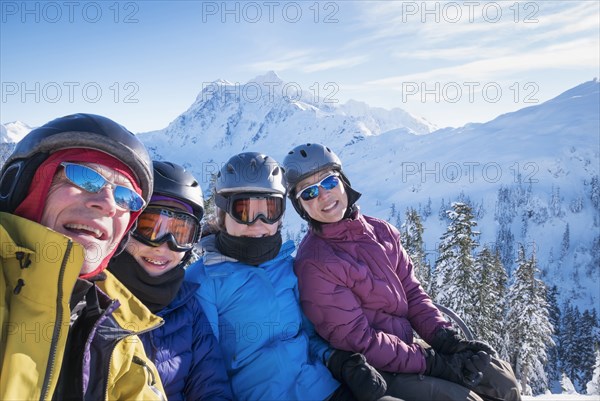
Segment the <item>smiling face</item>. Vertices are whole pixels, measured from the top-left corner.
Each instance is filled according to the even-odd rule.
[[[98,268],[102,262],[118,245],[125,233],[130,220],[130,212],[116,205],[110,185],[106,185],[97,193],[88,192],[69,182],[65,176],[64,169],[59,169],[54,178],[47,197],[40,223],[54,230],[71,238],[85,247],[85,260],[80,273],[82,275],[92,272]],[[116,184],[126,186],[133,189],[131,182],[122,174],[114,170],[95,163],[81,163],[95,170],[108,180]]]
[[[239,223],[227,213],[225,213],[224,225],[228,234],[239,237],[258,237],[271,236],[275,234],[281,222],[281,220],[272,224],[268,224],[259,218],[251,224],[245,224]],[[269,204],[265,199],[248,199],[246,205],[249,216],[253,216],[257,213],[267,213],[263,211],[268,210]]]
[[[179,265],[185,256],[187,252],[177,252],[170,249],[167,241],[156,247],[146,245],[133,238],[131,238],[126,247],[126,251],[133,256],[136,261],[149,275],[154,277],[164,274]],[[153,206],[163,206],[187,212],[179,203],[173,201],[164,200],[150,204]]]
[[[319,186],[318,197],[306,201],[300,197],[298,200],[300,204],[312,219],[324,223],[331,223],[339,221],[342,219],[348,207],[348,199],[343,182],[340,180],[338,185],[329,190]],[[319,182],[333,172],[329,170],[324,170],[314,174],[299,182],[295,188],[298,193],[309,186]]]

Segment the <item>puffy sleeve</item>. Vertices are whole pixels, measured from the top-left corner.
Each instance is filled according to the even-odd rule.
[[[314,323],[316,331],[335,348],[362,353],[366,356],[370,364],[380,369],[393,372],[414,373],[419,373],[425,370],[423,353],[418,345],[405,343],[399,336],[372,328],[356,297],[340,272],[344,271],[341,261],[332,262],[331,258],[327,256],[326,260],[308,259],[297,259],[295,269],[298,276],[301,290],[301,301],[303,309],[309,319]]]
[[[191,400],[210,401],[232,400],[233,398],[228,377],[220,347],[209,322],[198,300],[192,299],[192,309],[195,317],[193,325],[193,344],[192,348],[193,356],[193,361],[190,374],[186,380],[185,390],[186,398]]]

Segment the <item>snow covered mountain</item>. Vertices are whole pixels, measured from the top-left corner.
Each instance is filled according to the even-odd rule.
[[[191,107],[162,130],[142,134],[143,141],[152,146],[157,154],[165,158],[177,158],[181,160],[225,161],[231,153],[247,150],[259,150],[268,154],[280,154],[292,143],[323,141],[338,144],[349,145],[396,128],[414,135],[426,134],[434,130],[435,126],[423,119],[417,118],[400,109],[390,110],[371,108],[366,104],[354,101],[338,106],[333,100],[314,97],[312,92],[301,88],[295,83],[283,82],[273,71],[241,85],[219,80],[205,86]]]
[[[340,104],[330,102],[331,98],[316,98],[311,91],[296,84],[282,81],[275,73],[268,73],[241,85],[219,80],[203,87],[195,102],[164,129],[138,134],[155,158],[173,161],[189,167],[207,191],[212,176],[231,155],[243,151],[261,151],[281,161],[289,150],[300,143],[317,142],[326,144],[339,154],[354,188],[364,193],[359,203],[364,213],[386,219],[397,225],[404,221],[406,208],[412,207],[420,211],[425,229],[424,236],[429,259],[433,263],[437,256],[437,246],[448,222],[443,215],[452,202],[460,199],[471,203],[475,209],[481,244],[501,247],[508,264],[516,258],[517,243],[524,244],[529,255],[535,251],[544,281],[558,286],[561,302],[568,299],[583,309],[598,308],[600,301],[600,192],[598,180],[600,165],[600,84],[595,80],[583,83],[546,102],[503,115],[484,124],[469,124],[461,128],[437,130],[433,124],[399,109],[383,110],[356,101]],[[303,223],[289,206],[284,229],[285,236],[296,239]],[[1,142],[11,142],[13,128],[8,126],[2,131]]]

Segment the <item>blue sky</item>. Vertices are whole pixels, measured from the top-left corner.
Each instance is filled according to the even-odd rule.
[[[81,111],[107,115],[137,133],[162,128],[191,105],[202,88],[218,78],[241,84],[272,69],[285,81],[296,83],[312,95],[317,94],[342,103],[352,99],[388,109],[398,107],[442,127],[488,121],[498,115],[543,102],[578,84],[600,76],[600,1],[466,1],[462,2],[416,1],[310,1],[111,1],[1,2],[0,39],[0,80],[2,84],[0,122],[23,121],[35,127],[58,116]]]

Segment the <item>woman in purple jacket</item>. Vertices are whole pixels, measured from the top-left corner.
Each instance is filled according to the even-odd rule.
[[[387,222],[361,214],[356,204],[360,194],[352,188],[342,169],[341,160],[328,148],[318,144],[303,144],[291,150],[283,161],[291,202],[296,210],[309,224],[310,229],[299,246],[295,263],[295,271],[299,281],[300,297],[304,312],[313,323],[318,333],[336,348],[364,354],[370,364],[380,370],[388,383],[388,394],[408,400],[520,400],[518,385],[510,366],[494,357],[496,352],[487,344],[477,341],[464,341],[450,326],[425,292],[414,275],[412,263],[401,244],[399,231]],[[428,344],[420,344],[413,339],[414,330]]]

